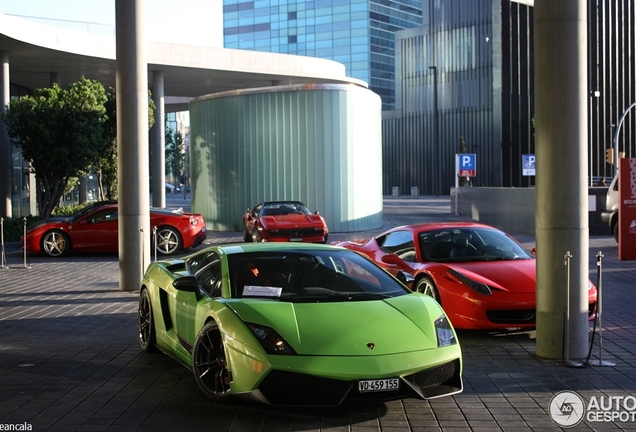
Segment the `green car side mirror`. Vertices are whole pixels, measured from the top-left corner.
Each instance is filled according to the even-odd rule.
[[[175,289],[187,292],[198,292],[198,286],[196,280],[194,276],[184,276],[179,278],[178,278],[173,281],[173,285]]]

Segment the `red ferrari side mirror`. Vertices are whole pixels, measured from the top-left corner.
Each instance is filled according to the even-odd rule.
[[[411,269],[410,268],[400,257],[395,254],[389,254],[382,256],[381,260],[385,263],[396,265],[407,270],[407,271]]]

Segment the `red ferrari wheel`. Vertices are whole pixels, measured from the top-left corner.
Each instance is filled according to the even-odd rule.
[[[67,234],[61,231],[53,230],[48,232],[42,237],[41,244],[41,251],[49,256],[54,257],[60,257],[68,253],[70,249],[70,239]]]
[[[165,227],[160,227],[157,231],[157,244],[156,246],[157,252],[163,255],[170,255],[175,253],[181,250],[182,244],[181,236],[178,231],[174,228],[167,226],[163,226]]]
[[[437,301],[441,306],[441,300],[437,288],[431,278],[427,276],[422,276],[418,281],[416,287],[416,292],[422,293],[431,297]]]
[[[244,242],[253,242],[251,234],[248,233],[247,228],[244,227],[243,234],[243,238]]]

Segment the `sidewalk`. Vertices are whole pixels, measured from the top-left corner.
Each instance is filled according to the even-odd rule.
[[[72,255],[61,260],[29,255],[29,268],[23,268],[22,252],[16,243],[5,245],[8,268],[0,269],[0,428],[10,425],[16,430],[51,431],[343,431],[513,431],[562,430],[550,417],[551,399],[558,393],[566,390],[578,393],[586,402],[601,401],[598,409],[587,411],[583,421],[571,430],[636,430],[636,399],[636,262],[618,260],[616,245],[611,237],[590,238],[590,279],[597,280],[597,254],[602,252],[603,300],[602,352],[598,346],[598,333],[589,359],[613,362],[615,366],[570,368],[557,361],[536,357],[533,332],[493,332],[459,331],[464,358],[464,392],[455,396],[427,401],[408,399],[381,404],[349,404],[333,409],[292,409],[276,408],[230,399],[215,403],[204,397],[198,390],[191,372],[166,356],[142,354],[137,341],[137,292],[119,292],[118,257],[114,254]],[[383,228],[363,233],[332,233],[330,240],[364,238],[395,225],[456,219],[450,212],[449,197],[386,197]],[[241,233],[209,232],[206,244],[241,240]],[[534,246],[533,236],[515,233],[525,245]],[[579,409],[568,400],[557,407]],[[169,200],[169,205],[179,205],[178,200]],[[609,398],[617,404],[616,411]]]

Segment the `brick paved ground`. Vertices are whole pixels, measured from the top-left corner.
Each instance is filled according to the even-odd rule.
[[[214,403],[201,395],[190,372],[166,356],[143,354],[138,347],[136,331],[137,293],[118,291],[118,256],[111,254],[74,255],[60,260],[31,255],[26,269],[18,244],[4,245],[9,269],[0,269],[0,429],[30,427],[35,431],[346,431],[365,432],[377,431],[560,430],[547,414],[552,396],[564,390],[576,391],[587,400],[621,396],[627,404],[625,414],[636,413],[636,263],[617,260],[617,247],[611,237],[592,237],[590,243],[590,278],[596,281],[596,254],[602,252],[604,298],[602,359],[616,363],[614,367],[571,368],[536,356],[533,333],[458,332],[464,355],[464,392],[456,396],[428,401],[408,399],[383,404],[350,404],[334,409],[279,409],[233,400]],[[455,219],[450,213],[449,197],[389,198],[385,202],[385,227],[417,222]],[[636,421],[593,422],[586,419],[572,430],[636,430]],[[241,241],[241,233],[210,233],[207,243]],[[332,233],[331,240],[362,238],[374,233]],[[532,247],[534,237],[516,233],[522,242]],[[187,207],[188,203],[170,198],[170,204]],[[591,360],[596,360],[600,349],[594,343]]]

